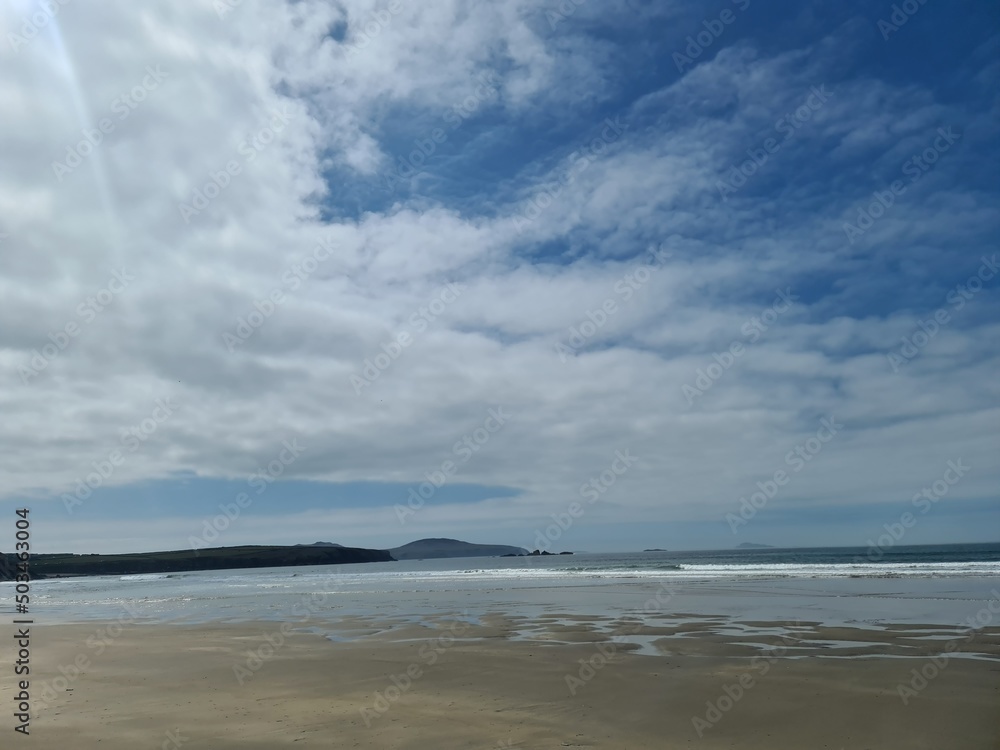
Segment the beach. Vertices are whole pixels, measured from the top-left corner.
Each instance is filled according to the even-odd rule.
[[[924,552],[924,560],[862,565],[846,552],[693,553],[682,555],[581,555],[557,559],[480,558],[34,580],[30,618],[29,737],[46,748],[382,748],[393,750],[540,748],[729,748],[858,750],[1000,748],[1000,567],[992,547],[984,560],[948,561],[953,552]],[[14,708],[20,686],[0,679],[0,701]],[[19,641],[0,638],[0,661],[13,663]],[[8,709],[9,733],[17,721]]]
[[[346,618],[325,634],[305,623],[266,621],[237,624],[170,625],[111,621],[35,627],[32,632],[38,672],[33,672],[31,738],[47,747],[71,747],[78,750],[148,747],[221,748],[323,747],[415,749],[580,748],[927,748],[1000,748],[1000,627],[972,631],[915,624],[881,628],[830,628],[802,621],[736,623],[729,619],[680,612],[638,619],[566,612],[529,620],[494,612],[472,619],[456,611],[415,622],[410,618]],[[910,696],[900,696],[900,686],[913,684],[913,669],[934,675]],[[5,680],[0,695],[9,707],[13,689]]]

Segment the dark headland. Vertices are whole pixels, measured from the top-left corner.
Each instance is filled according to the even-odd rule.
[[[118,575],[246,568],[355,563],[391,561],[392,557],[384,550],[330,546],[301,545],[297,546],[244,546],[181,550],[126,554],[38,554],[30,556],[30,576],[35,579],[59,576],[94,575]],[[4,568],[13,569],[13,555],[7,555],[9,565],[0,567],[0,580],[6,579]]]
[[[123,575],[229,569],[342,564],[444,558],[520,555],[528,554],[524,548],[504,545],[481,545],[450,539],[422,539],[403,546],[386,550],[348,547],[325,541],[288,546],[254,545],[122,554],[35,554],[30,557],[30,576],[34,579],[64,576],[97,575]],[[17,566],[15,555],[0,553],[0,581],[13,579]]]

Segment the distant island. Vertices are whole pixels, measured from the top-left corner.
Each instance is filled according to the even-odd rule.
[[[735,548],[740,549],[758,549],[775,548],[771,545],[754,543],[749,542],[745,542],[740,544]]]
[[[645,552],[667,552],[668,550],[657,548],[650,548],[652,549],[648,549],[642,550]]]
[[[489,545],[475,544],[457,540],[444,538],[429,538],[415,541],[405,545],[387,550],[395,560],[412,560],[469,557],[500,556],[508,555],[515,556],[529,554],[525,548],[503,545]]]

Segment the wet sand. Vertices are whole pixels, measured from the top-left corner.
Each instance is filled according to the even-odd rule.
[[[1000,627],[970,632],[930,625],[876,628],[824,627],[817,623],[743,623],[691,614],[642,621],[567,613],[529,621],[493,613],[469,621],[445,615],[420,621],[352,619],[304,633],[301,624],[266,622],[235,625],[89,624],[32,627],[31,738],[14,737],[26,747],[102,748],[387,748],[403,750],[530,748],[730,748],[850,750],[1000,748]],[[13,708],[14,684],[8,677],[0,682],[0,701]],[[5,711],[8,737],[15,722],[10,709]],[[13,661],[13,649],[1,648],[5,664]]]

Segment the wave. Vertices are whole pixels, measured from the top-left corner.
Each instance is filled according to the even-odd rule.
[[[287,577],[283,582],[268,575],[255,579],[251,576],[228,577],[211,581],[227,589],[261,588],[268,589],[291,589],[310,584],[331,584],[338,592],[357,591],[360,587],[426,584],[431,586],[480,582],[494,584],[510,581],[533,581],[545,585],[584,580],[713,580],[853,578],[885,578],[1000,577],[1000,562],[929,562],[925,563],[851,563],[817,564],[795,563],[726,564],[718,563],[690,564],[584,565],[562,568],[472,568],[459,570],[339,572],[305,574],[294,582]]]
[[[1000,562],[926,562],[922,563],[854,563],[832,564],[777,563],[761,564],[696,564],[683,566],[683,578],[746,578],[750,577],[837,578],[970,577],[983,577],[1000,576]]]

